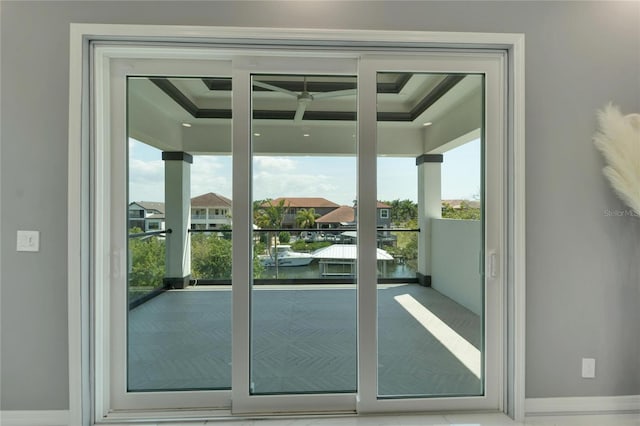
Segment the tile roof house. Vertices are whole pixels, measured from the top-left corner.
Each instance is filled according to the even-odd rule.
[[[283,228],[296,228],[296,214],[302,209],[314,209],[315,213],[321,217],[340,207],[340,205],[321,197],[278,197],[278,198],[264,202],[260,207],[267,207],[269,204],[276,205],[284,199],[284,205],[287,209],[283,223]]]
[[[389,228],[391,225],[391,206],[382,202],[378,201],[377,204],[377,228]]]
[[[319,228],[335,228],[341,226],[355,225],[355,209],[350,206],[343,205],[328,213],[316,219],[316,223]]]
[[[376,214],[377,220],[377,228],[391,228],[391,206],[382,202],[377,201],[377,216]],[[357,204],[354,208],[355,211],[354,214],[357,218]]]
[[[219,229],[227,226],[231,226],[232,220],[232,201],[228,198],[216,193],[211,192],[191,198],[191,229]]]
[[[330,228],[351,227],[355,226],[357,219],[357,209],[354,207],[343,205],[316,219],[317,228]],[[391,225],[391,217],[390,212],[391,206],[379,201],[377,203],[377,228],[389,228]]]

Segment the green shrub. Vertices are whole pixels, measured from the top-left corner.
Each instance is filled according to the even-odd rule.
[[[163,284],[163,279],[165,275],[165,240],[154,236],[146,238],[133,238],[129,240],[129,247],[130,265],[129,278],[130,286],[135,287],[161,287]],[[130,232],[135,233],[136,229]],[[142,232],[138,228],[137,232]]]
[[[232,268],[231,249],[231,241],[213,235],[197,234],[192,234],[191,237],[192,242],[191,247],[191,266],[193,279],[230,279]]]
[[[285,231],[281,231],[278,236],[278,239],[281,244],[288,244],[290,241],[291,237],[289,232]]]
[[[332,245],[332,243],[324,241],[318,242],[314,242],[308,243],[303,240],[296,240],[291,246],[293,250],[303,252],[311,252],[321,248],[326,247]]]

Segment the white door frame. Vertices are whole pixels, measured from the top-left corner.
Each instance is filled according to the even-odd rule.
[[[90,41],[197,42],[241,44],[266,43],[275,46],[293,43],[319,46],[329,49],[339,46],[351,47],[381,45],[405,46],[413,48],[486,49],[506,51],[508,59],[507,162],[509,185],[507,189],[508,252],[504,256],[504,269],[508,280],[506,299],[509,329],[505,333],[506,365],[504,401],[505,411],[518,420],[524,417],[525,267],[524,102],[524,35],[516,34],[437,33],[429,32],[273,29],[202,27],[114,25],[72,24],[70,34],[70,100],[69,139],[68,265],[69,363],[70,415],[72,424],[88,424],[95,420],[90,417],[92,410],[90,380],[94,368],[89,353],[92,335],[90,311],[90,273],[93,267],[91,260],[89,185],[89,151],[91,111],[89,104]],[[234,185],[239,184],[234,170]]]
[[[205,52],[192,51],[188,56],[183,49],[147,49],[144,60],[136,59],[139,48],[102,46],[96,46],[93,66],[104,77],[96,76],[93,86],[98,94],[94,100],[96,115],[93,120],[95,127],[93,192],[95,222],[92,247],[95,259],[111,259],[111,264],[102,269],[94,268],[95,291],[100,293],[100,297],[93,297],[94,327],[95,401],[98,413],[105,417],[111,409],[124,410],[134,410],[142,406],[151,411],[173,406],[176,400],[187,400],[180,403],[183,408],[226,407],[231,399],[231,391],[163,392],[125,392],[127,385],[127,301],[126,268],[117,265],[127,265],[126,238],[122,230],[127,228],[126,217],[122,212],[127,211],[127,144],[114,144],[109,141],[126,141],[128,137],[127,120],[127,109],[119,107],[127,104],[127,78],[138,76],[157,76],[178,75],[182,77],[225,76],[231,77],[231,59],[223,57],[207,57]],[[149,60],[159,56],[173,56],[174,59]],[[107,282],[109,286],[96,285],[100,282]],[[191,394],[188,399],[184,398],[184,394]],[[109,345],[101,345],[108,341]],[[95,204],[104,201],[102,205]]]
[[[355,75],[357,71],[357,57],[353,54],[316,53],[310,56],[295,56],[280,52],[274,58],[263,53],[250,56],[242,56],[234,58],[234,66],[232,104],[234,108],[233,117],[244,117],[233,121],[233,197],[234,209],[233,256],[234,264],[239,259],[252,259],[252,242],[253,218],[251,211],[251,199],[252,177],[247,171],[251,170],[252,148],[247,142],[251,139],[252,113],[249,100],[251,96],[251,75],[256,74],[305,74],[320,73],[326,75]],[[353,413],[356,409],[356,394],[345,393],[308,395],[304,394],[284,395],[250,395],[250,365],[251,343],[249,338],[251,326],[251,283],[250,268],[239,267],[232,270],[233,294],[233,321],[234,335],[232,351],[232,410],[233,414],[241,414],[285,412],[334,412]],[[237,330],[241,330],[242,339],[237,338]]]
[[[506,251],[505,193],[506,177],[504,162],[506,145],[505,106],[505,54],[500,52],[484,53],[465,52],[428,53],[423,55],[378,55],[361,58],[359,70],[359,92],[358,121],[360,138],[371,143],[359,145],[359,177],[358,200],[359,246],[358,261],[364,264],[359,265],[358,324],[378,324],[377,303],[369,303],[377,300],[377,288],[366,283],[376,282],[376,272],[365,267],[367,260],[375,259],[375,232],[367,232],[375,229],[376,218],[360,212],[375,212],[377,175],[376,168],[377,149],[376,145],[377,133],[376,83],[378,72],[394,72],[479,74],[484,76],[484,120],[481,138],[484,142],[485,157],[482,169],[484,175],[483,220],[482,226],[484,230],[483,247],[485,265],[483,271],[489,271],[487,264],[492,257],[497,264]],[[505,402],[502,398],[503,379],[508,373],[501,370],[504,355],[503,328],[505,324],[503,288],[505,280],[504,274],[497,265],[493,265],[494,273],[483,273],[485,292],[482,319],[483,346],[481,350],[484,361],[482,369],[484,395],[452,398],[434,396],[429,398],[383,398],[378,395],[377,368],[377,325],[372,328],[359,327],[359,361],[358,412],[402,412],[440,410],[504,410]]]

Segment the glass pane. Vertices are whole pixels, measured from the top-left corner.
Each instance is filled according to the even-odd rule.
[[[129,296],[127,362],[128,391],[159,391],[231,389],[231,199],[231,78],[159,78],[133,77],[128,79],[128,197],[129,201],[128,292]]]
[[[379,252],[378,307],[378,393],[382,398],[465,396],[483,395],[483,332],[484,278],[478,265],[482,258],[484,231],[482,216],[483,192],[482,172],[483,76],[450,74],[408,73],[379,73],[377,102],[378,118],[378,242]]]
[[[356,192],[356,78],[351,76],[255,75],[252,80],[253,119],[252,124],[252,185],[254,222],[252,291],[251,296],[251,393],[256,394],[354,392],[356,388],[356,230],[354,201]]]

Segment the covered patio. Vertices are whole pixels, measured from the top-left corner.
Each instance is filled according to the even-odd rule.
[[[270,285],[260,286],[253,292],[252,369],[253,392],[257,394],[354,392],[356,388],[356,290],[354,285]],[[385,396],[413,395],[428,396],[459,395],[477,395],[482,389],[480,369],[482,346],[481,317],[435,290],[415,284],[378,284],[379,394]],[[130,391],[228,389],[231,385],[231,286],[197,286],[182,290],[171,290],[129,311],[129,330],[128,386]]]
[[[421,285],[433,285],[435,252],[440,246],[432,240],[433,222],[441,218],[443,153],[482,137],[483,107],[483,77],[479,75],[403,72],[399,73],[379,73],[377,87],[378,122],[377,129],[377,154],[379,158],[388,157],[415,159],[417,182],[408,183],[417,187],[417,252],[415,278]],[[204,78],[156,77],[140,77],[129,80],[129,136],[161,151],[164,165],[164,201],[166,205],[166,257],[164,282],[167,288],[185,288],[191,284],[191,216],[190,211],[192,164],[195,157],[231,155],[231,79],[227,77]],[[281,157],[356,158],[356,105],[357,81],[353,76],[293,75],[258,75],[253,77],[251,94],[253,102],[251,148],[252,157]],[[261,181],[254,178],[252,185],[254,192]],[[210,191],[217,191],[213,182]]]

